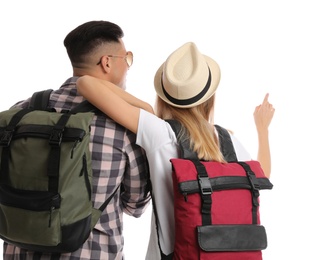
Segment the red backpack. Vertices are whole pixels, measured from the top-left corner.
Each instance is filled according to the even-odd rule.
[[[272,189],[273,185],[265,175],[258,161],[252,161],[242,162],[237,160],[234,148],[228,131],[219,126],[215,126],[218,132],[221,151],[228,163],[222,163],[210,161],[200,161],[195,153],[190,150],[188,140],[180,140],[178,134],[182,126],[176,121],[170,120],[169,122],[176,134],[181,150],[181,159],[171,159],[173,172],[174,194],[175,228],[175,244],[173,256],[169,256],[165,259],[186,260],[206,259],[239,260],[257,260],[262,259],[262,250],[267,248],[267,239],[265,227],[260,224],[259,205],[259,190],[264,189]]]

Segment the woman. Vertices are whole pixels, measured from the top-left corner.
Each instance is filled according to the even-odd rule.
[[[156,117],[151,106],[110,83],[88,76],[81,77],[77,82],[77,87],[81,94],[97,107],[116,121],[137,134],[137,144],[144,148],[148,158],[153,189],[153,199],[156,205],[158,217],[157,221],[161,251],[167,256],[174,251],[174,230],[173,195],[170,158],[177,158],[179,153],[177,139],[172,129],[165,119],[177,119],[190,134],[190,143],[200,159],[224,162],[223,157],[218,145],[217,133],[214,129],[214,106],[215,92],[218,86],[220,78],[220,72],[218,64],[211,58],[200,53],[195,44],[190,42],[175,50],[160,67],[156,73],[154,83],[157,94],[156,107]],[[270,153],[268,137],[268,128],[274,113],[272,105],[268,103],[268,93],[262,104],[255,109],[254,116],[259,138],[259,149],[258,158],[267,176],[270,177]],[[155,220],[153,215],[150,240],[146,259],[161,259]],[[251,160],[251,157],[232,133],[231,137],[237,156],[239,160]]]

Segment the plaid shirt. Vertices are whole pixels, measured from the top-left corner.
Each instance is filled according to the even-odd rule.
[[[51,255],[31,252],[6,243],[4,243],[4,260],[19,259],[33,260],[38,259],[70,259],[74,260],[81,259],[107,259],[112,260],[119,259],[123,259],[123,212],[135,217],[139,217],[145,210],[149,203],[150,199],[146,184],[148,170],[146,158],[143,150],[135,144],[136,136],[103,114],[97,113],[94,118],[91,128],[91,137],[90,148],[92,152],[93,182],[93,194],[92,199],[95,207],[99,207],[115,190],[118,185],[122,186],[115,195],[104,211],[100,219],[87,240],[80,249],[72,253],[57,255]],[[50,107],[54,107],[58,112],[62,109],[69,109],[84,100],[77,92],[76,85],[77,77],[72,77],[63,84],[60,89],[52,92],[50,100]],[[20,107],[27,107],[29,103],[29,99],[14,105]]]

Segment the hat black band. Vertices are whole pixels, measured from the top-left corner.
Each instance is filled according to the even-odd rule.
[[[206,94],[210,87],[211,81],[211,72],[209,66],[208,68],[209,72],[209,76],[206,84],[202,91],[200,93],[193,97],[188,99],[178,99],[174,98],[167,93],[162,82],[162,77],[163,73],[161,76],[161,83],[163,92],[167,99],[171,102],[177,105],[189,105],[194,103],[198,101]]]

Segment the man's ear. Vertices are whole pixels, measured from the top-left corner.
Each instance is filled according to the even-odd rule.
[[[103,56],[101,59],[101,64],[99,64],[103,67],[101,68],[106,72],[104,73],[109,73],[110,71],[110,60],[108,56]]]

